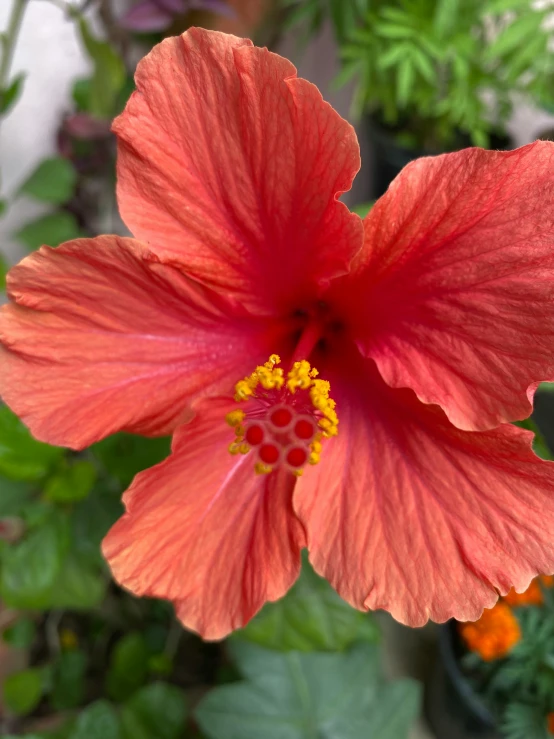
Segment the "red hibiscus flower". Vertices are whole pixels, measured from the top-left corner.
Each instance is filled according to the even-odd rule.
[[[119,429],[149,435],[175,433],[171,457],[139,475],[124,496],[127,511],[106,538],[103,549],[117,580],[135,593],[171,599],[185,625],[215,639],[246,623],[266,601],[280,598],[298,577],[301,549],[307,546],[313,565],[350,604],[362,609],[388,609],[396,619],[413,626],[447,619],[474,620],[512,587],[523,591],[537,573],[554,572],[554,467],[533,455],[530,433],[508,424],[529,415],[536,381],[554,378],[554,144],[539,142],[508,153],[474,149],[417,161],[407,166],[363,222],[336,198],[349,187],[360,163],[356,135],[288,61],[230,35],[194,30],[158,45],[138,66],[136,91],[113,127],[119,139],[118,192],[121,214],[137,240],[107,236],[41,249],[10,271],[10,304],[3,309],[0,329],[4,347],[0,386],[3,398],[42,440],[79,449]]]

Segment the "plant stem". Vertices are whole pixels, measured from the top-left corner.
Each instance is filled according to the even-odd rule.
[[[15,46],[19,33],[26,5],[28,0],[14,0],[7,28],[3,36],[1,45],[0,74],[0,100],[8,83],[8,78]]]

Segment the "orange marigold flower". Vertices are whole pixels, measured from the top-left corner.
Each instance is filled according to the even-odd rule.
[[[491,661],[506,656],[521,638],[521,632],[519,624],[510,607],[505,602],[499,602],[491,609],[485,609],[482,616],[476,622],[460,624],[459,631],[468,648],[478,653],[484,661]]]
[[[538,581],[536,579],[531,582],[529,587],[522,593],[518,593],[512,588],[504,598],[504,601],[511,606],[542,605],[543,601],[543,595],[541,587]]]
[[[554,734],[554,712],[550,712],[547,716],[547,729],[550,734]]]
[[[512,588],[504,598],[504,601],[511,606],[542,605],[544,601],[542,586],[549,588],[553,587],[554,583],[554,576],[541,575],[540,577],[533,580],[528,588],[522,593],[518,593]]]

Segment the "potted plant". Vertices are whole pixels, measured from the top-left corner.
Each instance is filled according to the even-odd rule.
[[[310,33],[314,33],[327,15],[332,19],[342,66],[337,79],[338,86],[355,79],[354,111],[368,116],[371,136],[375,144],[377,174],[374,195],[382,194],[389,182],[410,159],[423,154],[452,150],[468,145],[503,148],[508,145],[506,123],[510,116],[514,93],[522,93],[529,98],[543,102],[551,97],[548,92],[554,61],[548,47],[550,34],[545,23],[548,9],[533,9],[526,0],[415,0],[308,0],[297,7],[289,21],[294,24],[306,23]]]
[[[442,726],[453,727],[448,736],[457,739],[547,739],[554,735],[554,577],[542,577],[534,580],[524,593],[518,595],[513,589],[491,609],[487,609],[476,623],[451,622],[442,627],[440,641],[441,662],[430,689],[427,704],[427,712],[430,723],[439,736]]]

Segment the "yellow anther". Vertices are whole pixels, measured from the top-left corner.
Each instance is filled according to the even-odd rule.
[[[231,412],[226,415],[226,421],[231,427],[235,427],[239,426],[243,421],[245,417],[244,411],[238,409]]]
[[[272,467],[261,462],[257,462],[254,466],[255,472],[258,474],[268,474],[272,471]]]
[[[261,385],[266,389],[273,389],[275,388],[280,389],[284,383],[283,370],[279,368],[272,369],[268,369],[267,365],[258,367],[256,371]]]
[[[246,454],[250,451],[250,447],[247,442],[243,442],[238,445],[238,452],[241,454]]]
[[[320,460],[320,454],[315,452],[313,452],[309,455],[308,460],[309,464],[313,465],[317,464]]]
[[[246,378],[238,382],[235,387],[235,400],[238,402],[245,400],[252,396],[255,386],[252,382],[250,378]]]
[[[322,449],[322,444],[320,440],[316,439],[310,444],[310,448],[313,452],[317,454],[321,453]]]
[[[323,431],[323,436],[327,438],[338,435],[338,430],[337,425],[326,418],[319,419],[319,426]]]
[[[234,456],[235,455],[239,454],[239,445],[235,442],[237,441],[233,441],[229,446],[228,449],[229,453]]]
[[[310,364],[305,360],[300,360],[302,361],[295,362],[292,369],[288,374],[287,387],[291,393],[295,393],[298,388],[302,389],[306,389],[310,388],[314,381],[311,374],[313,371]]]
[[[304,470],[302,469],[298,469],[293,471],[293,475],[294,475],[297,477],[299,477],[303,475]]]
[[[284,384],[284,374],[282,368],[277,368],[274,366],[280,362],[280,357],[273,353],[264,365],[257,366],[250,376],[238,382],[235,386],[235,399],[238,403],[254,396],[256,387],[261,384],[264,389],[280,389]]]

